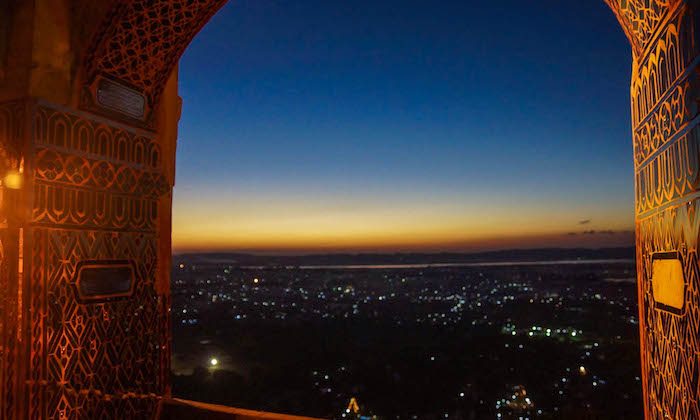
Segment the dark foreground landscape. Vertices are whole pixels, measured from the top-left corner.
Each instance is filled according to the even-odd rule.
[[[186,255],[175,257],[173,272],[173,394],[178,397],[245,408],[337,419],[360,417],[347,409],[352,397],[356,399],[362,416],[384,419],[505,419],[509,418],[638,419],[642,414],[635,269],[630,250],[615,250],[613,260],[604,258],[610,254],[552,255],[561,261],[524,262],[521,254],[494,255],[485,266],[467,258],[468,265],[351,267],[299,267],[314,260],[307,256],[300,262],[270,258],[268,267],[257,258],[243,262],[240,257]],[[359,262],[335,257],[340,264]],[[379,265],[388,261],[374,258]]]

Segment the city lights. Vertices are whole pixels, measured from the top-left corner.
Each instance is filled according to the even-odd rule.
[[[497,412],[504,418],[512,418],[512,414],[533,419],[542,411],[550,415],[563,407],[574,396],[601,389],[612,389],[602,378],[591,375],[601,357],[614,350],[619,334],[612,337],[596,334],[581,317],[582,309],[589,305],[604,305],[606,312],[586,313],[594,318],[600,314],[609,324],[618,323],[628,336],[636,330],[627,320],[636,313],[630,303],[636,291],[633,282],[628,285],[629,295],[620,294],[617,299],[597,299],[594,295],[605,295],[606,282],[587,283],[577,277],[581,267],[559,267],[556,272],[560,278],[569,280],[558,285],[539,282],[537,269],[518,268],[516,280],[503,276],[503,269],[439,268],[348,270],[301,269],[292,267],[265,270],[264,282],[258,267],[242,269],[223,265],[199,266],[197,271],[177,270],[173,315],[185,331],[196,331],[197,325],[217,325],[218,329],[233,322],[240,328],[261,329],[261,321],[284,328],[297,322],[316,323],[352,322],[356,325],[373,325],[378,321],[392,324],[395,330],[422,328],[442,334],[452,330],[467,335],[479,330],[495,332],[487,340],[490,350],[473,355],[476,363],[468,370],[477,371],[493,363],[503,363],[520,373],[531,368],[516,364],[523,356],[532,361],[534,370],[550,376],[550,394],[531,394],[524,389],[505,389],[510,400],[515,396],[516,404],[499,403]],[[347,404],[357,372],[342,359],[335,369],[314,365],[310,366],[309,392]],[[489,396],[480,395],[461,377],[449,378],[442,376],[441,380],[449,381],[454,402],[482,405],[479,401],[499,401],[500,394]],[[465,362],[444,347],[433,349],[427,346],[419,356],[431,370],[451,369]],[[545,356],[547,348],[567,353],[572,359],[550,372],[549,363],[557,359]],[[376,372],[404,377],[409,368],[395,361],[384,365]],[[521,321],[511,315],[520,311],[539,311],[547,316]],[[214,365],[206,358],[210,371],[225,371],[220,356]],[[582,383],[576,378],[584,375],[582,367],[592,380]],[[343,411],[338,417],[352,418],[353,414]],[[360,327],[359,333],[364,337],[369,329]],[[426,346],[430,342],[430,335],[422,337]],[[539,364],[544,361],[548,363],[546,370]]]

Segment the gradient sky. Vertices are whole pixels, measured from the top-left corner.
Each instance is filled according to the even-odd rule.
[[[173,216],[173,246],[176,252],[196,250],[282,250],[292,252],[351,250],[476,250],[519,247],[632,245],[634,188],[629,98],[631,52],[623,33],[604,1],[518,0],[489,1],[335,0],[230,0],[193,41],[180,62],[180,93],[184,102],[180,125]]]

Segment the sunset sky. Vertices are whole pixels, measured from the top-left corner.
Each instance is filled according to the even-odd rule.
[[[197,36],[180,61],[180,93],[184,102],[180,126],[173,217],[173,247],[175,252],[202,250],[272,250],[288,252],[341,251],[401,251],[478,250],[523,247],[566,246],[600,247],[633,244],[634,190],[629,98],[631,51],[615,17],[603,1],[441,1],[238,0],[229,2]]]

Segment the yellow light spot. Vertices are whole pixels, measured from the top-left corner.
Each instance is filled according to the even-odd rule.
[[[252,281],[256,284],[259,283],[259,279],[257,278],[256,278]]]
[[[652,265],[652,287],[654,300],[658,303],[677,309],[683,308],[684,302],[684,283],[683,270],[679,259],[654,259]]]
[[[10,189],[21,189],[23,181],[22,177],[20,173],[16,171],[9,171],[5,176],[3,180],[3,185]]]
[[[211,360],[210,358],[210,364],[213,368],[214,367],[218,365],[218,360],[216,358],[212,358]]]

